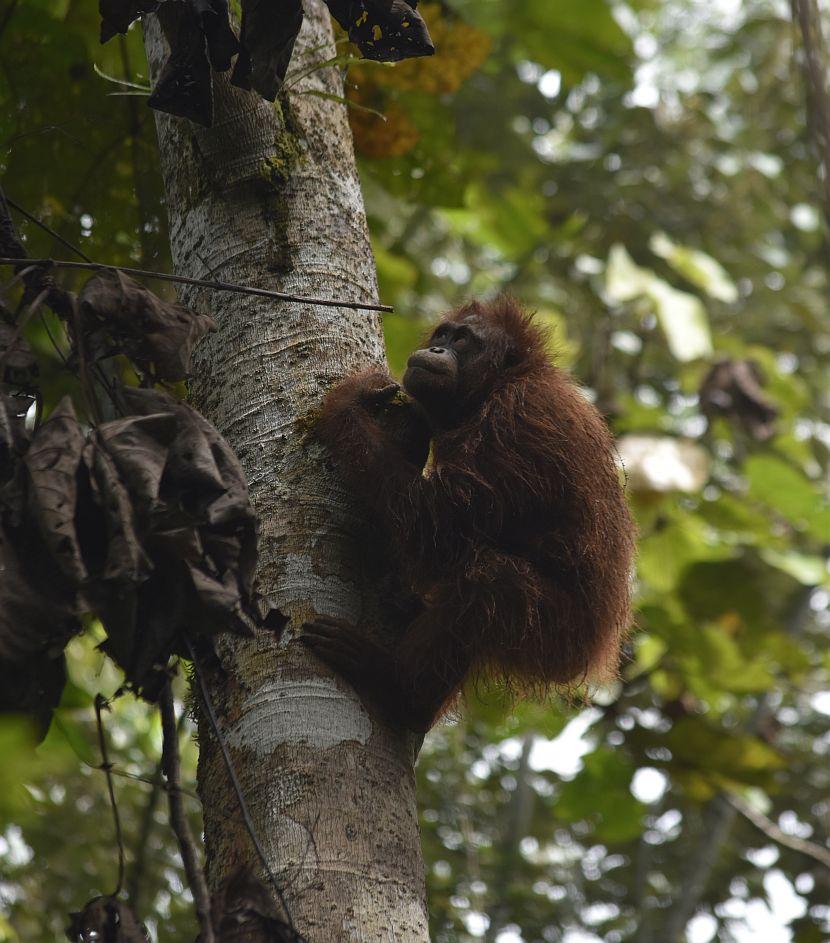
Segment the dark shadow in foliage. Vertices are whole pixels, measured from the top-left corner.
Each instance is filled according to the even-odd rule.
[[[145,927],[128,905],[114,896],[107,895],[91,899],[80,912],[70,913],[70,922],[66,929],[66,938],[74,943],[132,943],[150,943],[150,937]]]
[[[205,334],[216,329],[216,323],[210,316],[192,311],[183,305],[165,301],[120,271],[105,270],[93,275],[85,284],[79,296],[79,308],[88,347],[94,357],[107,356],[117,352],[123,353],[146,374],[160,380],[177,381],[185,378],[189,373],[193,346]]]
[[[101,42],[126,31],[132,21],[144,13],[157,11],[171,51],[147,104],[151,107],[210,127],[213,121],[213,71],[226,72],[231,66],[233,55],[238,54],[230,82],[242,88],[254,90],[266,100],[273,101],[283,84],[303,19],[302,0],[284,0],[280,4],[265,0],[241,0],[241,35],[238,40],[230,25],[227,0],[188,0],[160,3],[156,0],[100,0]],[[416,10],[417,0],[410,4],[400,0],[326,0],[332,14],[366,58],[389,62],[433,54],[434,48],[424,20]]]
[[[278,916],[269,888],[248,868],[242,866],[226,878],[212,897],[211,908],[212,922],[218,943],[306,943],[305,939]],[[201,935],[195,943],[204,943]]]

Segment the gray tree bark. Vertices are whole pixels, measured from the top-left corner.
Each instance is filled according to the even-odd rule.
[[[190,398],[232,444],[245,467],[260,526],[259,586],[271,605],[291,619],[281,637],[264,626],[253,639],[220,638],[219,663],[207,672],[210,692],[268,860],[282,882],[294,922],[311,943],[427,942],[428,934],[413,771],[417,742],[368,712],[354,692],[291,639],[298,626],[315,614],[339,617],[359,625],[373,606],[371,587],[361,586],[354,541],[358,518],[329,461],[307,430],[324,391],[341,375],[384,360],[380,318],[370,313],[266,301],[248,296],[193,289],[181,293],[185,303],[214,315],[220,326],[198,349]],[[162,114],[156,117],[175,271],[308,295],[366,301],[376,300],[376,279],[345,106],[324,96],[343,96],[342,80],[335,68],[313,70],[274,105],[230,86],[224,76],[215,76],[215,123],[210,130]],[[200,724],[199,780],[210,882],[213,887],[238,864],[247,863],[263,874],[245,829],[217,746],[205,723]],[[307,0],[305,21],[289,76],[334,55],[329,14],[320,0]],[[145,43],[154,81],[166,54],[166,43],[156,17],[146,17]]]

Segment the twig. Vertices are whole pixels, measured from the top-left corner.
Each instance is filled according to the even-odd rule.
[[[110,772],[114,777],[118,777],[151,786],[155,785],[155,780],[151,777],[131,773],[112,765]],[[182,787],[179,791],[184,795],[190,798],[196,803],[200,801],[198,795],[192,791]],[[96,770],[103,770],[102,766],[98,764],[91,764],[83,760],[82,761],[88,768]]]
[[[181,797],[180,776],[180,761],[178,745],[178,733],[171,685],[168,677],[162,689],[159,702],[163,734],[162,763],[166,780],[171,827],[176,835],[188,882],[192,891],[201,932],[200,943],[214,943],[215,939],[211,916],[210,895],[202,868],[199,863],[197,849],[189,826]]]
[[[142,780],[152,785],[142,812],[137,843],[133,850],[133,864],[126,882],[126,894],[131,906],[137,910],[142,885],[145,873],[149,840],[154,822],[154,815],[163,786],[163,762],[160,758],[153,776]],[[179,718],[177,725],[177,735],[180,736],[186,724],[187,715],[184,711]],[[198,797],[180,786],[179,792],[198,801]]]
[[[761,812],[754,808],[741,797],[736,795],[727,795],[727,801],[763,833],[772,840],[780,844],[815,860],[830,870],[830,849],[813,842],[787,834],[774,822]]]
[[[219,281],[211,281],[122,266],[117,266],[93,262],[81,262],[40,258],[42,259],[24,259],[30,265],[75,269],[111,271],[119,271],[131,275],[190,285],[221,291],[228,291],[287,301],[319,306],[346,308],[369,311],[390,312],[394,311],[394,307],[377,303],[356,302],[344,300],[315,298]],[[21,258],[0,257],[0,265],[21,265]]]
[[[136,196],[136,208],[141,256],[140,262],[143,266],[151,260],[150,251],[151,245],[147,228],[148,204],[144,175],[141,170],[141,164],[139,150],[139,136],[143,121],[138,105],[131,95],[126,95],[126,102],[128,134],[134,191]],[[119,47],[123,72],[125,81],[129,82],[131,77],[131,67],[126,36],[122,34],[119,38]]]
[[[71,305],[69,293],[55,285],[50,275],[46,274],[41,266],[34,264],[27,258],[27,254],[12,220],[7,199],[0,185],[0,250],[8,260],[8,264],[14,265],[18,271],[25,269],[27,273],[22,276],[26,287],[25,299],[45,289],[49,291],[45,301],[59,317],[66,318],[71,315]]]
[[[67,248],[74,252],[81,258],[87,262],[91,263],[92,261],[85,253],[58,233],[53,229],[10,198],[11,197],[5,196],[6,203],[31,222],[40,228],[54,239],[62,244]]]
[[[281,887],[273,871],[259,839],[228,749],[219,727],[218,720],[204,678],[202,668],[189,637],[185,636],[184,640],[186,649],[194,668],[194,672],[210,726],[220,748],[233,790],[236,796],[247,832],[269,879],[285,914],[291,931],[296,935],[291,913]]]
[[[94,704],[95,708],[98,737],[102,761],[100,768],[105,772],[110,802],[113,814],[118,854],[118,877],[117,884],[112,896],[117,896],[121,892],[124,880],[125,866],[125,853],[119,813],[115,797],[112,775],[112,765],[109,761],[101,713],[103,708],[109,708],[108,702],[100,693],[96,695]]]

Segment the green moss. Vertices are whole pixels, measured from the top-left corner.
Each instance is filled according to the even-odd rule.
[[[295,166],[303,159],[304,153],[298,128],[287,102],[282,102],[278,99],[274,105],[280,119],[280,128],[277,133],[274,142],[275,151],[261,162],[260,168],[263,178],[274,187],[280,187],[286,182]]]

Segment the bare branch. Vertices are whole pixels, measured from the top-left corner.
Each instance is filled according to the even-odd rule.
[[[5,199],[7,204],[54,239],[78,255],[81,259],[91,263],[92,261],[84,252],[61,235],[51,227],[39,219],[6,195]]]
[[[24,260],[30,265],[60,268],[109,271],[119,271],[132,276],[145,277],[159,280],[196,286],[219,291],[228,291],[311,305],[391,313],[395,309],[391,306],[378,304],[335,299],[324,299],[304,296],[219,281],[205,280],[122,266],[116,266],[93,262],[82,262],[44,258]],[[22,258],[0,257],[0,265],[21,265]]]
[[[99,743],[102,759],[100,768],[105,772],[110,802],[113,814],[118,854],[118,878],[116,887],[112,894],[113,898],[119,895],[123,885],[125,869],[125,858],[123,837],[118,809],[115,797],[112,775],[112,765],[109,760],[101,713],[104,708],[109,709],[108,702],[101,694],[97,694],[94,702]]]
[[[211,914],[210,895],[181,798],[181,780],[178,735],[171,684],[168,677],[161,692],[159,703],[163,735],[162,763],[166,780],[171,826],[177,838],[189,886],[192,892],[200,926],[202,943],[215,943]]]
[[[736,795],[729,795],[726,800],[763,833],[773,841],[811,858],[822,864],[826,868],[830,869],[830,849],[817,843],[787,834],[774,822],[761,812],[753,807],[741,797]]]

